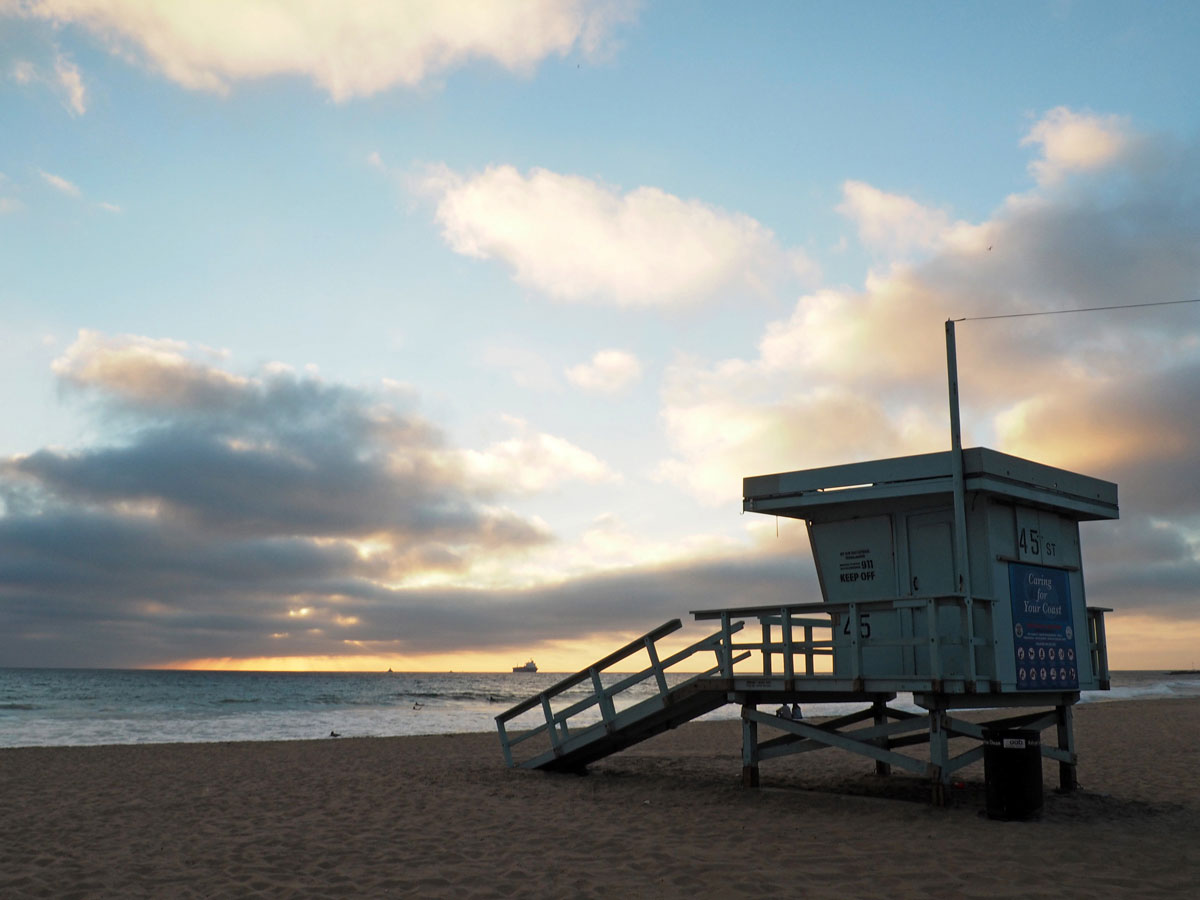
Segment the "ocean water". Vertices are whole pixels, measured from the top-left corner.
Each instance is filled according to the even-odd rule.
[[[0,668],[0,747],[308,739],[329,738],[331,731],[344,736],[385,736],[494,731],[494,716],[563,678],[561,673],[274,673]],[[1083,693],[1082,702],[1200,696],[1200,675],[1169,675],[1163,672],[1112,672],[1112,691]],[[638,702],[656,690],[650,679],[624,695],[617,708]],[[809,716],[838,714],[858,708],[854,703],[805,707]],[[554,705],[556,710],[587,695],[589,686],[583,684]],[[737,719],[740,709],[731,703],[704,718]],[[895,705],[916,711],[910,695],[900,694]],[[527,726],[539,720],[536,710],[516,722]],[[615,674],[604,678],[609,684],[626,676]]]

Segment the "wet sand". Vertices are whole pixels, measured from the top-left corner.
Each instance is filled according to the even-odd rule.
[[[982,764],[966,769],[947,809],[931,807],[924,783],[906,774],[878,777],[872,761],[830,749],[763,763],[761,788],[742,789],[738,722],[689,724],[594,765],[587,777],[505,769],[495,734],[259,743],[0,749],[0,897],[704,897],[1195,897],[1200,883],[1200,700],[1084,704],[1075,710],[1080,792],[1056,794],[1057,764],[1044,762],[1045,808],[1037,822],[1000,822],[986,818]]]

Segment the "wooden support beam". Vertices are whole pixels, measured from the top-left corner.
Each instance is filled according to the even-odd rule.
[[[743,757],[742,780],[743,787],[759,787],[759,756],[757,738],[757,722],[753,716],[746,716],[747,711],[753,713],[757,708],[752,704],[743,705],[742,729],[743,741],[742,753]]]
[[[1058,745],[1058,749],[1069,756],[1069,761],[1059,761],[1060,792],[1067,793],[1075,791],[1078,785],[1073,732],[1073,709],[1071,705],[1061,705],[1055,707]]]
[[[837,734],[858,742],[888,749],[915,743],[924,743],[928,741],[926,717],[919,717],[918,721],[906,720],[845,732],[828,721],[817,725],[808,722],[805,727],[811,727],[830,734]],[[825,749],[827,745],[814,742],[793,727],[796,723],[774,717],[766,716],[759,721],[789,733],[760,743],[759,747],[760,759],[776,758],[814,750]],[[896,735],[902,735],[919,729],[917,734],[911,737],[892,737]]]
[[[948,737],[946,729],[946,714],[943,708],[930,709],[929,718],[930,774],[932,785],[932,801],[935,806],[944,806],[947,801],[947,788],[950,771],[949,764]]]
[[[749,719],[767,724],[782,726],[786,723],[786,729],[804,738],[811,739],[814,743],[831,746],[875,759],[884,761],[921,774],[927,774],[928,768],[924,762],[880,748],[855,736],[827,730],[821,727],[810,725],[802,721],[787,721],[755,711],[743,709],[743,720]],[[787,755],[782,753],[768,754],[764,745],[758,747],[760,761],[768,758],[773,755]],[[874,729],[866,729],[863,733],[869,733]]]
[[[873,720],[876,726],[885,726],[888,721],[888,714],[886,702],[880,699],[876,699],[872,704]],[[884,776],[890,776],[891,772],[891,764],[881,760],[876,760],[875,769],[877,775]],[[885,749],[889,749],[890,745],[885,738],[884,743],[880,745]]]

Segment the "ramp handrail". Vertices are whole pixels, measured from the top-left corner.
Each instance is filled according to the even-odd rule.
[[[616,715],[614,697],[653,677],[657,683],[658,695],[664,695],[698,679],[708,677],[731,666],[727,649],[728,637],[743,627],[742,622],[699,641],[660,661],[655,644],[658,640],[682,627],[680,620],[674,619],[630,642],[618,650],[503,712],[495,717],[506,764],[513,767],[512,747],[541,734],[548,734],[553,747],[557,747],[569,737],[568,720],[594,706],[599,706],[603,720],[609,723]],[[674,686],[667,685],[666,670],[701,651],[715,652],[717,661],[715,665]],[[606,687],[601,682],[601,672],[644,649],[649,653],[650,665]],[[513,736],[509,736],[505,723],[539,706],[544,710],[544,721],[538,725]],[[577,685],[590,680],[593,692],[571,705],[556,712],[552,707],[551,700]]]

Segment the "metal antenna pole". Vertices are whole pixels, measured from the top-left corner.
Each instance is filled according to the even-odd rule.
[[[961,434],[955,331],[955,320],[947,320],[945,324],[951,439],[951,459],[955,532],[954,536],[956,567],[959,574],[959,590],[963,596],[965,612],[966,639],[965,650],[969,690],[974,690],[976,677],[972,590],[970,575],[965,503],[965,484]]]

